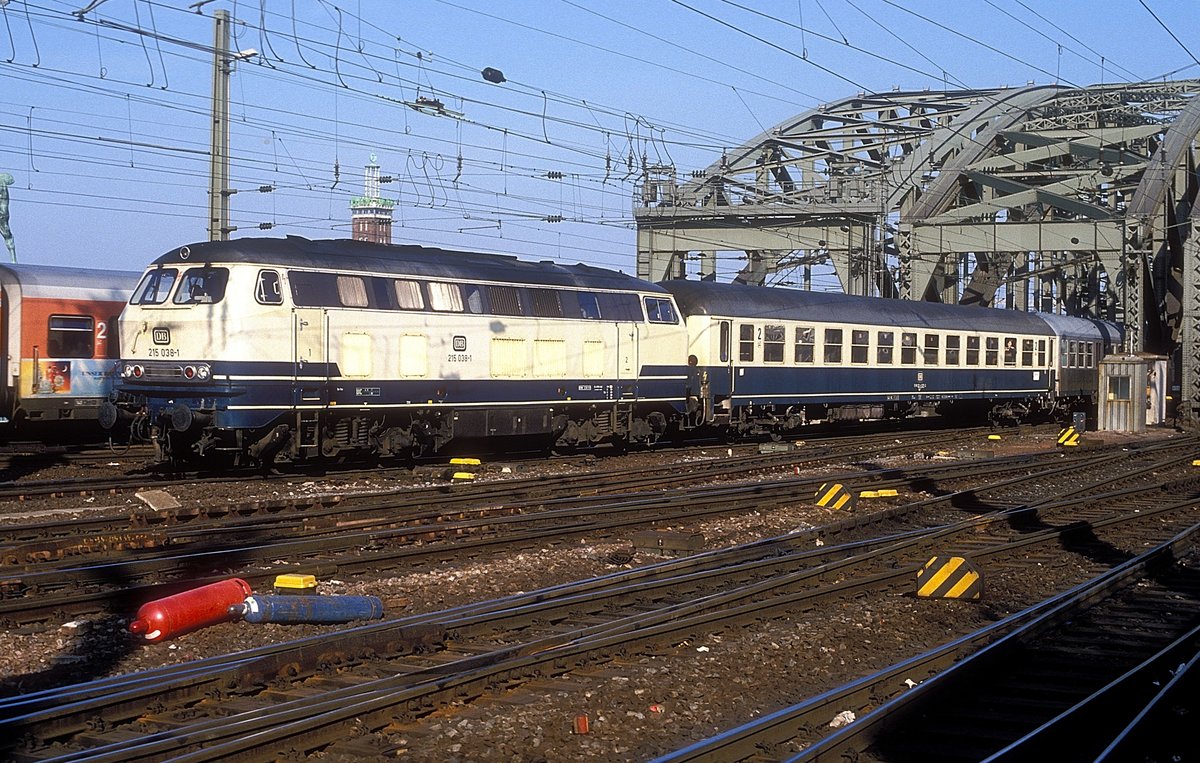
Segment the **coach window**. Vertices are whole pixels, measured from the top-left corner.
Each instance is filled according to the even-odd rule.
[[[260,270],[258,276],[255,296],[257,303],[268,305],[277,305],[283,302],[279,276],[275,270]]]
[[[877,346],[877,362],[882,365],[890,365],[894,363],[894,332],[888,331],[879,331],[876,336]]]
[[[721,321],[719,325],[719,356],[721,362],[726,363],[730,362],[731,352],[731,323],[728,321]]]
[[[940,344],[940,337],[935,334],[926,334],[924,337],[924,343],[922,356],[924,365],[931,366],[935,366],[939,365]]]
[[[493,286],[487,286],[488,296],[492,314],[515,316],[523,314],[519,291],[515,288],[506,286]]]
[[[94,353],[94,319],[89,316],[75,316],[53,315],[49,317],[47,351],[50,358],[91,358]]]
[[[843,340],[843,333],[842,329],[837,329],[827,328],[824,332],[824,362],[828,364],[840,364],[842,361],[843,350],[842,346]]]
[[[1088,368],[1093,368],[1095,364],[1095,358],[1094,354],[1095,342],[1087,342],[1085,352],[1085,366]]]
[[[645,297],[643,301],[645,306],[648,322],[655,323],[674,324],[678,323],[671,301],[669,299],[654,297]]]
[[[739,361],[744,362],[754,362],[755,327],[751,324],[739,324]]]
[[[945,363],[949,366],[957,366],[961,364],[960,355],[960,347],[961,337],[958,335],[948,335],[946,338],[946,346]]]
[[[1017,363],[1017,342],[1015,337],[1005,337],[1004,342],[1004,366],[1015,366]]]
[[[969,366],[978,366],[980,363],[980,336],[967,336],[966,364]]]
[[[1074,340],[1069,340],[1067,344],[1067,351],[1064,366],[1070,368],[1076,367],[1078,355],[1077,348],[1077,342]]]
[[[786,337],[785,327],[781,325],[765,325],[764,330],[764,362],[782,363],[784,361]]]
[[[987,366],[995,366],[999,364],[999,338],[994,336],[986,337],[985,345],[986,349],[985,356]]]
[[[1021,365],[1027,367],[1032,367],[1034,359],[1034,339],[1021,339]]]
[[[435,311],[460,313],[464,311],[462,293],[458,283],[430,282],[428,286],[431,309]]]
[[[1046,357],[1047,343],[1045,339],[1039,339],[1037,346],[1037,367],[1045,367],[1046,363]]]
[[[815,356],[815,330],[811,327],[796,327],[794,362],[809,364],[814,362]]]
[[[161,304],[166,301],[178,275],[178,270],[163,267],[147,272],[133,292],[130,303],[138,305],[151,304]]]
[[[564,317],[564,311],[559,292],[551,289],[530,289],[532,313],[536,317],[559,318]]]
[[[851,363],[864,364],[868,362],[869,344],[869,338],[870,332],[866,330],[852,330],[851,335]]]
[[[901,363],[904,365],[916,365],[917,334],[913,332],[902,332],[901,339]]]
[[[419,282],[403,279],[395,279],[393,283],[396,304],[399,309],[406,310],[424,310],[424,301]]]

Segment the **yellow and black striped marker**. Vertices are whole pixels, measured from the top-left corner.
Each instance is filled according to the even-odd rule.
[[[983,583],[981,574],[973,564],[963,557],[939,557],[935,556],[927,562],[917,575],[917,596],[925,598],[950,598],[979,600],[981,596]]]
[[[843,485],[839,483],[825,483],[816,491],[815,498],[818,506],[839,509],[853,509],[856,501],[854,494]]]
[[[1080,439],[1080,434],[1072,427],[1068,427],[1060,431],[1057,441],[1058,446],[1069,447],[1078,446]]]

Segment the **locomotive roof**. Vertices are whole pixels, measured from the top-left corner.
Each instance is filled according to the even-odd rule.
[[[23,296],[44,298],[54,297],[126,301],[142,273],[138,272],[28,264],[2,264],[0,268],[0,282],[19,284]]]
[[[704,315],[764,319],[823,321],[880,326],[924,327],[942,330],[966,330],[996,332],[1009,331],[1050,335],[1049,327],[1035,314],[1017,311],[904,300],[856,296],[837,293],[813,292],[782,288],[681,280],[660,283],[674,296],[683,315]]]
[[[411,245],[391,245],[344,239],[311,240],[301,237],[289,236],[285,238],[246,238],[227,241],[201,242],[177,248],[153,260],[155,265],[191,265],[207,263],[245,263],[269,266],[313,268],[341,271],[360,271],[463,281],[490,281],[520,284],[661,292],[658,286],[615,271],[582,264],[565,265],[548,261],[534,262],[507,255],[448,250]]]

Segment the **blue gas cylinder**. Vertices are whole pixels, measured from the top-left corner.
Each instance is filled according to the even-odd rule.
[[[357,620],[378,619],[383,617],[384,609],[381,599],[374,596],[328,595],[250,595],[245,600],[243,620],[253,623],[342,623]]]

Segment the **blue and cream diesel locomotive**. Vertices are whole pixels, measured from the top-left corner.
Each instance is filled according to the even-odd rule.
[[[269,462],[357,453],[404,456],[439,450],[455,439],[517,436],[559,449],[599,443],[648,443],[698,430],[708,433],[785,435],[814,420],[896,417],[937,409],[1015,420],[1087,406],[1096,394],[1098,361],[1121,340],[1113,324],[1058,316],[693,281],[647,282],[600,267],[524,261],[507,256],[340,240],[314,241],[290,237],[197,243],[172,251],[151,263],[120,317],[122,358],[115,400],[101,407],[102,424],[127,423],[153,440],[167,459],[227,454],[237,461]]]

